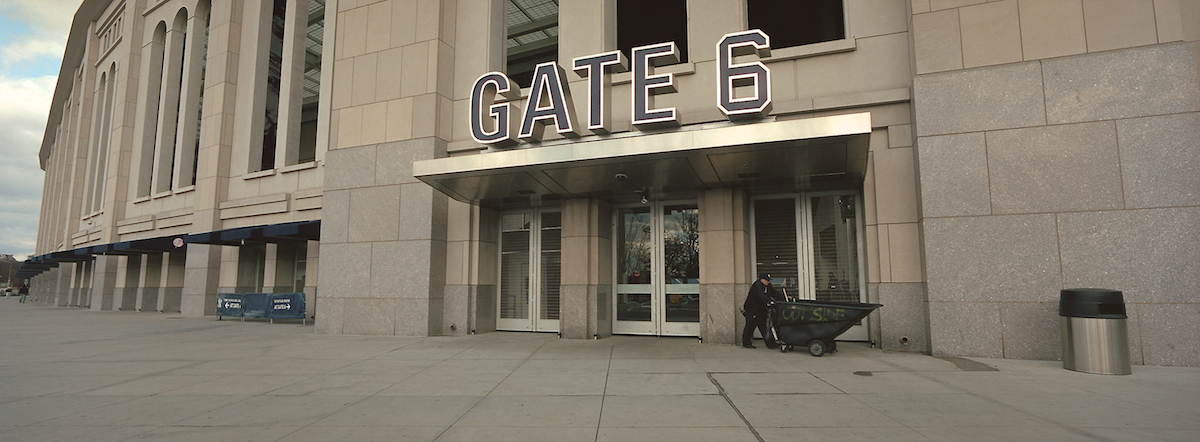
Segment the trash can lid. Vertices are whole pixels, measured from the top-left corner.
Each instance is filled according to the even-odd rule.
[[[1060,290],[1059,316],[1067,317],[1121,319],[1127,318],[1122,292],[1117,290],[1093,288],[1074,288]]]

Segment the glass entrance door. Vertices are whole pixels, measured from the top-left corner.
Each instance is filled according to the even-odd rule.
[[[561,270],[561,212],[531,211],[526,212],[502,214],[501,219],[500,250],[500,279],[497,330],[553,332],[559,331]]]
[[[768,272],[772,275],[775,288],[790,297],[811,300],[865,302],[866,298],[861,237],[857,192],[825,192],[758,199],[754,201],[754,214],[756,273]],[[841,340],[868,340],[865,320],[840,336]]]
[[[699,278],[698,209],[695,203],[653,203],[617,209],[615,224],[615,260],[616,284],[614,308],[614,332],[628,334],[699,336]]]

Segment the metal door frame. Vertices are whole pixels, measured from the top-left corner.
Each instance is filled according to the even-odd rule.
[[[613,207],[613,282],[612,318],[614,334],[630,334],[664,336],[699,336],[700,332],[699,322],[666,322],[666,293],[667,289],[665,267],[665,207],[683,205],[692,206],[699,212],[698,200],[670,200],[668,201],[654,201],[643,204],[631,204],[617,205]],[[618,305],[617,298],[622,292],[629,293],[629,286],[640,286],[644,284],[620,284],[618,274],[620,245],[616,244],[617,229],[622,228],[620,217],[621,209],[635,208],[649,206],[651,233],[650,238],[652,250],[650,263],[651,269],[651,281],[648,285],[651,302],[651,320],[647,322],[633,321],[619,321],[617,314]],[[699,294],[699,282],[694,289]],[[679,286],[688,286],[692,284],[679,284]],[[622,291],[622,286],[628,287]]]
[[[798,268],[804,280],[801,293],[797,294],[802,299],[812,300],[816,298],[816,278],[813,259],[814,252],[813,243],[815,239],[812,222],[812,207],[811,198],[825,196],[850,195],[855,198],[855,225],[858,274],[859,302],[867,302],[867,291],[868,269],[866,263],[866,242],[862,192],[857,190],[832,190],[825,191],[762,195],[751,198],[751,209],[754,201],[792,198],[795,202],[796,217]],[[839,340],[869,341],[869,317],[862,319],[862,324],[851,327],[851,329],[839,336]],[[751,247],[750,256],[753,262],[757,262],[757,239],[755,211],[751,210],[750,226],[751,230]],[[757,267],[753,273],[757,274]]]
[[[496,263],[497,274],[496,330],[508,331],[560,332],[560,320],[540,319],[542,285],[540,275],[542,252],[542,213],[561,213],[561,208],[552,208],[535,208],[500,212],[498,220],[497,254],[501,256]],[[503,279],[503,216],[514,214],[525,214],[530,216],[528,253],[529,251],[529,268],[526,276],[529,281],[527,300],[528,318],[501,318],[500,292]]]

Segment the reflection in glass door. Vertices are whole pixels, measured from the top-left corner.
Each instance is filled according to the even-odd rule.
[[[866,297],[861,248],[860,231],[856,193],[818,193],[758,199],[754,201],[754,214],[756,273],[771,272],[775,289],[793,298],[827,301],[865,302]],[[839,338],[845,340],[867,340],[867,331],[864,322],[852,328]]]
[[[695,204],[673,204],[656,203],[617,209],[615,231],[616,288],[614,333],[634,334],[699,336],[699,275],[698,210]]]
[[[561,282],[561,213],[534,211],[501,215],[500,255],[500,280],[497,330],[558,332],[559,328],[560,309],[559,294]]]

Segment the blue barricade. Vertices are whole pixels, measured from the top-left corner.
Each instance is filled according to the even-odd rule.
[[[271,308],[268,315],[272,319],[305,319],[305,295],[302,293],[282,293],[271,295]]]
[[[225,316],[244,318],[259,318],[270,319],[273,323],[273,319],[306,319],[306,302],[304,293],[282,293],[278,294],[264,293],[218,293],[217,314],[219,319]]]
[[[243,311],[244,317],[255,318],[268,318],[268,312],[270,308],[269,304],[270,300],[270,294],[266,293],[247,293],[242,296],[244,296]]]
[[[243,295],[234,293],[219,293],[217,300],[217,308],[216,313],[219,319],[224,316],[239,317],[243,317],[243,305],[244,299]]]

